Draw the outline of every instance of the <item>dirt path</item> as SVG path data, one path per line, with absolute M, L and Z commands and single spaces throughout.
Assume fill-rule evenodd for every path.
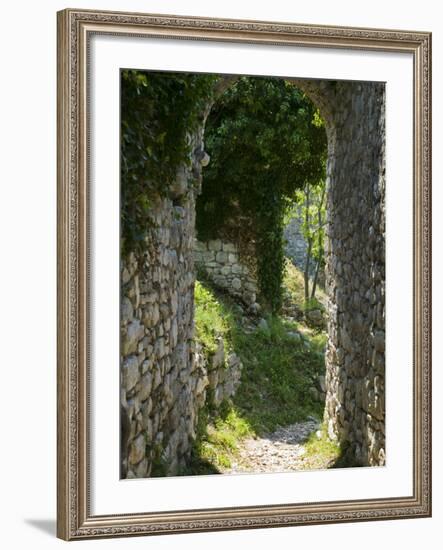
M 223 471 L 223 473 L 242 473 L 284 472 L 309 469 L 323 469 L 329 466 L 329 460 L 324 459 L 324 463 L 318 461 L 318 457 L 308 457 L 304 445 L 311 433 L 319 430 L 319 423 L 315 420 L 311 419 L 306 421 L 279 428 L 275 431 L 257 439 L 247 438 L 241 443 L 238 454 L 231 462 L 231 467 Z

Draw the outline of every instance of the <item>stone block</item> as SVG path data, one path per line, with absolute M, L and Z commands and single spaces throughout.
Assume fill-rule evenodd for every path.
M 242 287 L 242 281 L 238 278 L 237 277 L 233 279 L 231 284 L 234 289 L 236 290 L 240 290 Z
M 145 307 L 143 315 L 143 322 L 147 328 L 151 328 L 155 326 L 159 322 L 160 318 L 160 312 L 159 308 L 158 303 L 152 303 L 154 304 Z
M 150 396 L 152 388 L 152 374 L 148 371 L 141 379 L 137 386 L 137 391 L 140 401 L 144 401 Z
M 205 242 L 199 241 L 196 239 L 195 238 L 194 245 L 194 249 L 197 251 L 206 251 L 207 249 L 207 243 Z
M 208 249 L 217 252 L 222 250 L 222 242 L 218 239 L 214 240 L 210 240 L 208 243 Z
M 123 331 L 122 340 L 122 355 L 128 355 L 137 351 L 138 345 L 139 340 L 144 337 L 144 327 L 137 318 L 127 325 L 126 329 Z
M 221 275 L 226 276 L 231 274 L 231 266 L 227 265 L 224 265 L 221 269 L 220 271 Z
M 236 246 L 234 243 L 231 243 L 223 242 L 222 247 L 223 251 L 235 253 L 237 251 Z
M 122 300 L 121 307 L 121 319 L 123 323 L 127 323 L 128 322 L 132 319 L 133 315 L 133 307 L 131 301 L 126 297 L 125 296 Z
M 219 263 L 226 263 L 228 260 L 228 253 L 224 252 L 225 251 L 221 251 L 216 253 L 216 261 Z
M 374 347 L 377 352 L 384 352 L 385 350 L 385 335 L 384 331 L 376 331 L 373 338 Z
M 130 356 L 124 360 L 122 367 L 122 386 L 127 392 L 131 390 L 137 383 L 140 377 L 139 370 L 138 361 L 135 356 Z
M 145 457 L 145 453 L 146 447 L 145 438 L 143 434 L 140 434 L 135 440 L 131 442 L 130 446 L 129 459 L 130 464 L 133 465 L 137 464 Z

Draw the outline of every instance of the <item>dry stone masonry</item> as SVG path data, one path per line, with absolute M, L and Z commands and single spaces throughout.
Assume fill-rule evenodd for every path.
M 330 437 L 340 442 L 345 454 L 355 463 L 363 465 L 384 465 L 385 461 L 385 209 L 385 87 L 382 83 L 342 82 L 306 82 L 300 85 L 319 106 L 327 124 L 329 154 L 327 171 L 328 175 L 326 282 L 329 304 L 328 347 L 326 357 L 326 405 L 325 416 Z
M 247 306 L 250 313 L 258 313 L 260 307 L 257 301 L 257 284 L 255 279 L 247 265 L 240 260 L 238 248 L 236 244 L 217 239 L 206 242 L 196 241 L 195 246 L 195 263 L 198 269 L 202 270 L 205 277 L 212 281 L 215 285 L 242 302 Z
M 144 477 L 150 474 L 152 464 L 159 461 L 167 465 L 167 471 L 176 472 L 184 465 L 194 434 L 197 410 L 204 403 L 207 380 L 204 370 L 197 358 L 191 337 L 193 324 L 193 291 L 192 238 L 193 208 L 174 205 L 171 199 L 159 199 L 153 208 L 154 224 L 142 259 L 131 256 L 122 268 L 121 337 L 121 402 L 130 426 L 129 432 L 122 442 L 122 454 L 127 477 Z
M 190 137 L 194 150 L 192 166 L 180 167 L 168 198 L 153 197 L 152 224 L 142 257 L 129 256 L 121 262 L 121 345 L 122 477 L 145 477 L 151 475 L 153 468 L 161 467 L 166 475 L 174 475 L 186 466 L 195 434 L 199 411 L 208 399 L 216 405 L 234 393 L 240 379 L 241 365 L 237 357 L 220 347 L 210 361 L 206 361 L 194 341 L 193 294 L 195 276 L 194 258 L 214 280 L 252 307 L 256 302 L 256 288 L 239 261 L 235 244 L 216 241 L 195 245 L 195 198 L 201 183 L 201 165 L 208 161 L 203 152 L 204 116 L 200 130 Z M 326 403 L 325 418 L 331 438 L 338 440 L 347 454 L 357 463 L 365 465 L 383 465 L 385 458 L 385 376 L 385 333 L 384 191 L 385 181 L 384 154 L 384 85 L 377 83 L 308 81 L 294 81 L 319 107 L 327 125 L 329 154 L 328 165 L 328 215 L 326 265 L 326 280 L 329 297 L 329 339 L 326 358 Z
M 233 394 L 240 380 L 241 364 L 236 354 L 227 354 L 223 348 L 208 363 L 194 341 L 194 256 L 195 196 L 201 182 L 201 166 L 207 161 L 202 151 L 202 128 L 191 138 L 194 152 L 192 166 L 180 166 L 168 197 L 152 197 L 151 218 L 152 225 L 145 243 L 143 256 L 131 254 L 121 262 L 121 475 L 128 478 L 150 476 L 154 467 L 165 475 L 175 475 L 186 467 L 195 436 L 199 410 L 208 401 L 215 407 Z

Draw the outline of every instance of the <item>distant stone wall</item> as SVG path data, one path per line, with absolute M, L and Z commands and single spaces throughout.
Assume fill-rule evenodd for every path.
M 285 247 L 285 253 L 299 269 L 304 270 L 306 261 L 307 251 L 307 243 L 302 233 L 301 228 L 302 222 L 299 215 L 295 214 L 284 228 L 284 238 L 286 242 Z M 312 266 L 312 271 L 315 266 Z
M 195 250 L 194 255 L 196 267 L 205 273 L 203 274 L 218 287 L 224 290 L 229 294 L 243 302 L 249 309 L 250 313 L 255 313 L 259 311 L 260 307 L 257 302 L 257 283 L 250 270 L 245 263 L 240 261 L 238 248 L 236 244 L 217 239 L 204 242 L 195 240 Z

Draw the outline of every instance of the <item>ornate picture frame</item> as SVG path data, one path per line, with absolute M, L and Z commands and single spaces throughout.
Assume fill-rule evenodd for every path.
M 319 26 L 269 22 L 210 19 L 204 18 L 67 9 L 58 13 L 58 221 L 58 351 L 57 396 L 58 409 L 57 534 L 63 540 L 138 535 L 146 535 L 391 519 L 427 517 L 431 515 L 431 175 L 431 33 L 424 32 Z M 410 54 L 413 60 L 413 212 L 411 245 L 413 260 L 413 293 L 410 299 L 413 303 L 412 368 L 413 403 L 412 408 L 412 495 L 390 497 L 204 508 L 192 509 L 145 511 L 141 509 L 134 513 L 93 514 L 91 504 L 91 461 L 89 453 L 91 433 L 90 406 L 90 368 L 91 326 L 90 245 L 91 219 L 89 150 L 90 146 L 90 40 L 96 35 L 159 39 L 175 39 L 207 42 L 316 48 L 322 51 L 336 50 Z

